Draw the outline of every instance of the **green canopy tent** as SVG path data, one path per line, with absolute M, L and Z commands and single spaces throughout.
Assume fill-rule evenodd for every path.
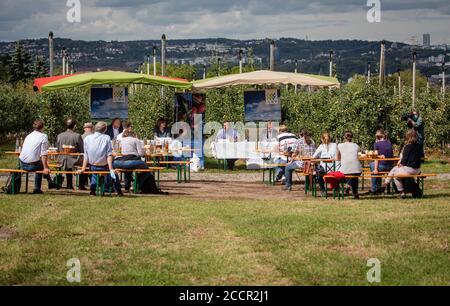
M 157 76 L 143 74 L 115 71 L 106 71 L 102 72 L 97 72 L 77 74 L 55 80 L 49 77 L 49 83 L 42 79 L 35 80 L 35 87 L 38 91 L 42 92 L 79 87 L 89 87 L 95 85 L 118 85 L 139 84 L 148 85 L 165 86 L 183 90 L 191 90 L 192 84 L 186 80 L 182 79 Z

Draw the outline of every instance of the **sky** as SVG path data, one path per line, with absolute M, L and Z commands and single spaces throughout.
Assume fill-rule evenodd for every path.
M 414 36 L 421 44 L 423 33 L 431 33 L 432 44 L 450 43 L 450 0 L 284 0 L 278 1 L 264 0 L 77 0 L 0 0 L 0 41 L 13 41 L 21 39 L 47 37 L 49 31 L 53 31 L 56 37 L 89 40 L 136 40 L 159 39 L 164 32 L 169 39 L 206 38 L 222 38 L 249 39 L 289 37 L 314 40 L 337 39 L 387 40 L 411 43 Z M 368 23 L 367 13 L 370 9 L 368 2 L 380 2 L 380 22 Z M 70 22 L 67 17 L 70 2 L 80 2 L 80 22 Z

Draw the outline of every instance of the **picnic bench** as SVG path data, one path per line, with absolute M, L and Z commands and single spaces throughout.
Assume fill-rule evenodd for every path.
M 155 161 L 148 161 L 147 164 L 149 165 L 166 166 L 166 167 L 175 166 L 177 173 L 177 183 L 182 183 L 184 179 L 184 183 L 190 182 L 191 178 L 190 171 L 190 166 L 191 162 L 189 161 L 157 161 L 153 160 Z M 163 166 L 162 169 L 166 169 Z
M 382 172 L 376 174 L 372 173 L 366 173 L 365 177 L 359 176 L 352 176 L 346 175 L 345 178 L 338 183 L 338 188 L 333 190 L 333 198 L 335 199 L 337 194 L 338 200 L 342 199 L 342 201 L 345 197 L 346 184 L 348 179 L 380 178 L 383 179 L 389 178 L 396 179 L 411 179 L 416 180 L 417 184 L 418 184 L 422 191 L 420 198 L 423 198 L 424 190 L 424 179 L 431 177 L 435 177 L 438 175 L 433 173 L 427 174 L 405 175 L 401 175 L 389 176 L 389 173 L 384 172 L 383 174 Z M 387 193 L 392 195 L 394 188 L 394 181 L 391 181 L 387 189 Z M 325 180 L 326 198 L 328 198 L 328 184 L 326 178 L 332 178 L 332 176 L 324 175 Z

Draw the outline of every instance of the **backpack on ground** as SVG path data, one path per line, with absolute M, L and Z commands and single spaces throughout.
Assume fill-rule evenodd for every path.
M 140 190 L 142 194 L 164 194 L 157 186 L 155 178 L 153 174 L 149 173 L 142 173 L 138 175 L 138 178 Z
M 11 173 L 8 178 L 6 184 L 2 189 L 4 193 L 9 194 L 17 194 L 20 192 L 21 184 L 21 177 L 22 177 L 20 173 Z

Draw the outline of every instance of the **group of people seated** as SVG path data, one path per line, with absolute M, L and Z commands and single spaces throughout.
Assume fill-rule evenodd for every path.
M 108 189 L 112 185 L 119 196 L 123 195 L 122 188 L 119 176 L 115 169 L 133 170 L 140 169 L 150 169 L 143 158 L 145 154 L 141 143 L 133 129 L 130 121 L 123 122 L 119 119 L 114 119 L 110 125 L 102 121 L 95 124 L 89 123 L 84 124 L 84 135 L 76 133 L 77 122 L 70 118 L 65 121 L 67 130 L 58 135 L 56 145 L 58 152 L 64 152 L 64 148 L 70 146 L 72 153 L 81 153 L 81 155 L 62 154 L 57 157 L 59 168 L 66 172 L 73 172 L 76 166 L 80 167 L 80 173 L 79 190 L 86 190 L 87 179 L 90 179 L 90 195 L 96 195 L 97 180 L 99 177 L 95 175 L 83 175 L 84 172 L 109 172 L 105 179 L 105 185 Z M 63 178 L 59 176 L 58 180 L 51 180 L 48 159 L 49 144 L 48 137 L 43 131 L 45 123 L 41 120 L 36 120 L 33 124 L 33 131 L 25 139 L 19 157 L 21 169 L 28 171 L 42 171 L 43 174 L 35 173 L 35 184 L 33 193 L 38 194 L 42 193 L 41 187 L 43 176 L 48 180 L 49 189 L 61 187 L 55 182 L 62 182 Z M 154 176 L 149 171 L 138 174 L 140 192 L 166 194 L 157 188 Z M 119 156 L 113 156 L 112 140 L 121 140 L 121 152 Z M 129 192 L 131 188 L 132 172 L 124 172 L 125 191 Z M 73 175 L 67 173 L 66 177 L 68 189 L 73 189 Z
M 362 175 L 363 170 L 359 154 L 361 150 L 357 143 L 353 142 L 354 134 L 350 131 L 346 131 L 343 136 L 343 142 L 338 144 L 331 141 L 330 133 L 324 132 L 321 136 L 321 143 L 317 148 L 308 130 L 302 130 L 298 136 L 288 131 L 287 127 L 283 125 L 279 129 L 277 154 L 275 154 L 274 163 L 279 165 L 276 170 L 276 181 L 284 181 L 284 191 L 292 191 L 292 180 L 293 172 L 298 169 L 302 170 L 306 173 L 314 172 L 323 197 L 326 193 L 324 176 L 332 172 L 338 171 L 347 176 L 352 177 L 347 180 L 347 193 L 351 191 L 354 198 L 359 199 L 358 186 L 358 177 Z M 405 197 L 405 190 L 402 180 L 397 176 L 406 175 L 415 175 L 421 173 L 420 167 L 424 156 L 417 131 L 413 127 L 406 132 L 405 139 L 398 163 L 394 167 L 394 162 L 390 160 L 375 160 L 369 164 L 372 174 L 387 174 L 385 181 L 381 182 L 381 178 L 372 178 L 369 194 L 376 195 L 383 193 L 389 183 L 393 180 L 401 197 Z M 378 157 L 385 159 L 393 158 L 393 147 L 385 132 L 381 129 L 376 132 L 373 148 L 378 152 Z M 313 160 L 324 160 L 311 164 L 308 160 L 309 158 Z M 314 169 L 309 169 L 313 165 Z

